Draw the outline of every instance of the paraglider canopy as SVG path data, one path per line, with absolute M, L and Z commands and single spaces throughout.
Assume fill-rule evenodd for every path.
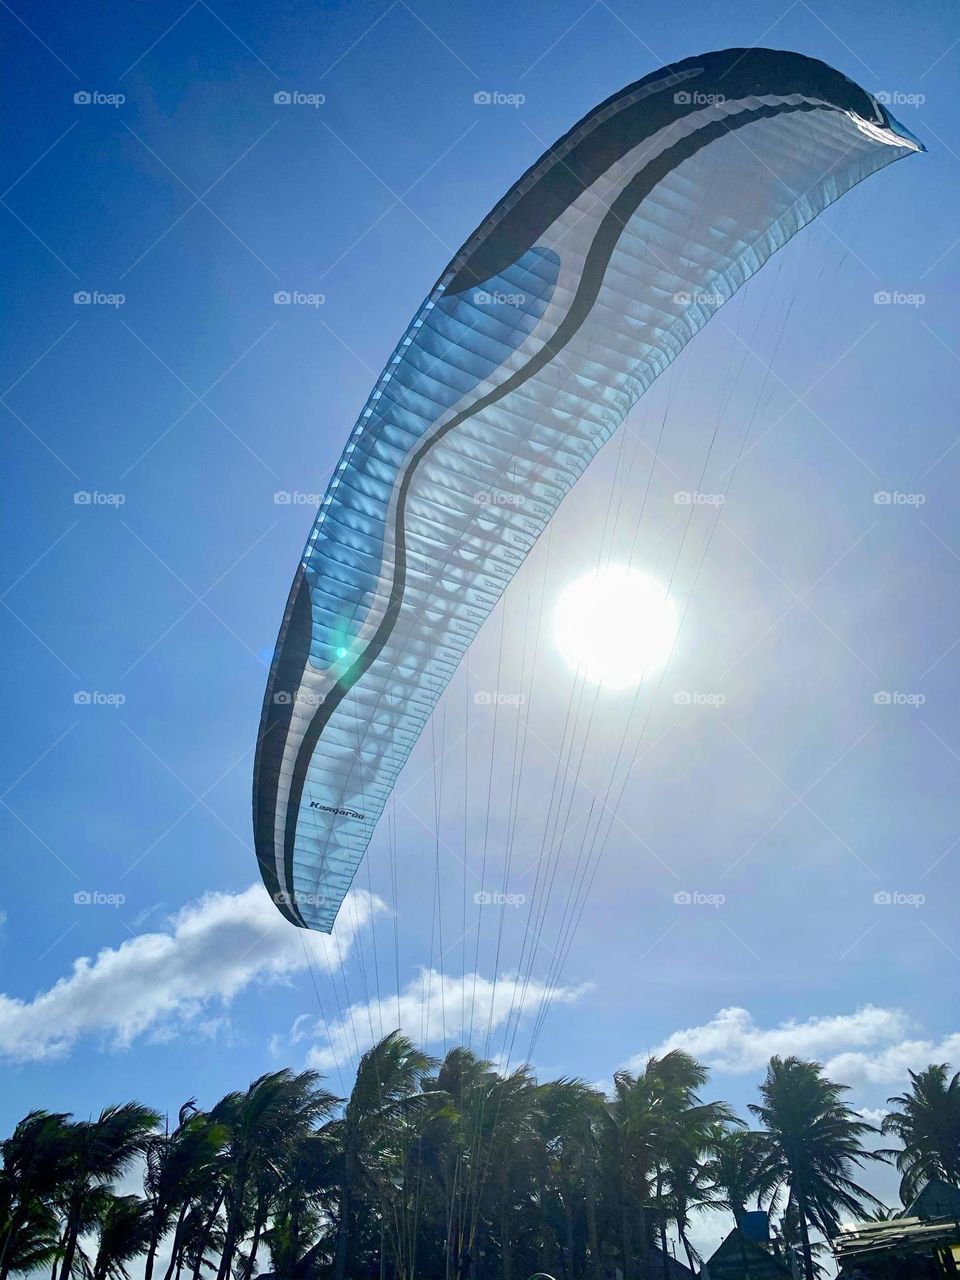
M 886 165 L 923 148 L 875 98 L 826 64 L 797 54 L 754 48 L 703 54 L 656 71 L 602 102 L 542 156 L 508 192 L 450 262 L 414 317 L 378 380 L 346 444 L 294 577 L 267 686 L 255 765 L 254 818 L 257 855 L 263 879 L 279 910 L 295 925 L 329 931 L 402 767 L 461 658 L 564 497 L 637 400 L 704 324 L 777 249 L 851 187 Z

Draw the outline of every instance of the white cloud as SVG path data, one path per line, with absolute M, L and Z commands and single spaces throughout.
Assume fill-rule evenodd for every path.
M 28 1001 L 0 994 L 0 1055 L 20 1062 L 64 1056 L 83 1036 L 98 1035 L 119 1048 L 145 1035 L 167 1038 L 186 1022 L 209 1029 L 222 1007 L 255 981 L 283 982 L 307 967 L 305 946 L 314 965 L 331 970 L 347 955 L 358 932 L 384 904 L 361 890 L 350 894 L 351 910 L 344 912 L 335 937 L 295 929 L 283 919 L 261 886 L 256 885 L 239 894 L 213 893 L 189 904 L 169 919 L 167 930 L 137 935 L 115 948 L 105 948 L 93 959 L 83 956 L 74 962 L 71 973 Z
M 339 1022 L 313 1025 L 319 1041 L 309 1050 L 308 1064 L 325 1071 L 346 1061 L 351 1061 L 383 1035 L 399 1027 L 419 1045 L 430 1047 L 470 1042 L 483 1053 L 489 1037 L 491 1055 L 502 1049 L 492 1034 L 503 1027 L 512 1038 L 514 1026 L 525 1018 L 538 1013 L 542 1006 L 551 1003 L 570 1004 L 588 989 L 588 983 L 573 987 L 551 987 L 511 975 L 501 975 L 495 982 L 476 973 L 460 976 L 442 975 L 434 969 L 424 969 L 402 990 L 350 1007 Z M 306 1029 L 303 1018 L 296 1020 L 290 1037 L 295 1041 L 303 1039 Z M 527 1044 L 519 1036 L 515 1047 L 522 1054 Z
M 904 1011 L 867 1005 L 853 1013 L 782 1022 L 772 1027 L 761 1027 L 746 1009 L 735 1007 L 721 1009 L 710 1022 L 673 1033 L 654 1052 L 657 1056 L 674 1049 L 684 1049 L 714 1069 L 732 1074 L 761 1072 L 772 1055 L 792 1055 L 822 1063 L 829 1077 L 851 1085 L 905 1085 L 908 1069 L 918 1070 L 933 1062 L 952 1062 L 960 1065 L 960 1031 L 938 1038 L 912 1038 L 907 1034 L 914 1029 Z M 641 1068 L 649 1055 L 636 1055 L 627 1065 L 632 1071 Z

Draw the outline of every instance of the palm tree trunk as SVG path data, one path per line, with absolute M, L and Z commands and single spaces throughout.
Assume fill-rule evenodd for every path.
M 243 1274 L 245 1280 L 251 1280 L 254 1273 L 256 1258 L 261 1238 L 263 1225 L 263 1219 L 260 1213 L 258 1212 L 255 1219 L 254 1229 L 249 1257 L 245 1264 Z
M 144 1280 L 152 1280 L 153 1271 L 160 1238 L 163 1233 L 163 1226 L 162 1215 L 155 1210 L 151 1227 L 151 1232 L 144 1267 Z M 177 1224 L 178 1229 L 184 1210 L 183 1208 Z
M 588 1246 L 590 1251 L 591 1263 L 591 1269 L 594 1280 L 600 1280 L 601 1266 L 596 1214 L 596 1203 L 594 1193 L 592 1171 L 585 1179 L 585 1186 L 586 1194 L 585 1201 L 587 1225 Z
M 576 1260 L 573 1221 L 572 1211 L 567 1196 L 561 1196 L 564 1214 L 566 1242 L 566 1252 L 567 1256 L 565 1272 L 567 1280 L 575 1280 L 575 1264 Z
M 182 1236 L 185 1220 L 189 1207 L 189 1202 L 185 1201 L 180 1210 L 175 1228 L 169 1264 L 163 1280 L 171 1280 L 183 1246 Z M 150 1271 L 146 1271 L 144 1280 L 150 1280 Z M 155 1252 L 159 1239 L 153 1247 Z M 151 1270 L 153 1264 L 150 1259 Z
M 67 1224 L 64 1234 L 64 1251 L 60 1274 L 60 1280 L 69 1280 L 76 1256 L 79 1234 L 79 1212 L 73 1208 L 68 1217 Z
M 803 1255 L 805 1280 L 815 1280 L 812 1253 L 809 1235 L 806 1208 L 806 1199 L 805 1194 L 802 1190 L 797 1192 L 797 1204 Z
M 650 1280 L 651 1274 L 651 1264 L 649 1246 L 648 1215 L 644 1188 L 638 1198 L 638 1213 L 640 1237 L 640 1273 L 643 1280 Z
M 689 1268 L 692 1273 L 696 1274 L 697 1269 L 697 1265 L 692 1248 L 684 1230 L 678 1226 L 678 1231 L 687 1259 Z
M 511 1280 L 512 1274 L 512 1246 L 509 1202 L 508 1181 L 505 1170 L 501 1185 L 500 1208 L 501 1264 L 502 1280 Z
M 621 1194 L 620 1214 L 621 1222 L 621 1247 L 622 1251 L 624 1280 L 633 1280 L 633 1246 L 631 1226 L 629 1219 L 628 1207 L 625 1195 Z
M 350 1225 L 349 1221 L 352 1204 L 352 1191 L 354 1176 L 352 1152 L 347 1152 L 345 1156 L 343 1181 L 342 1181 L 333 1270 L 333 1280 L 345 1280 L 348 1254 Z
M 199 1280 L 202 1269 L 203 1257 L 207 1241 L 209 1237 L 224 1200 L 225 1192 L 225 1187 L 218 1194 L 204 1227 L 203 1235 L 198 1249 L 197 1260 L 192 1273 L 192 1280 Z
M 11 1267 L 8 1258 L 12 1256 L 10 1248 L 19 1230 L 23 1216 L 22 1204 L 18 1204 L 11 1214 L 3 1238 L 3 1246 L 0 1252 L 0 1280 L 7 1280 Z

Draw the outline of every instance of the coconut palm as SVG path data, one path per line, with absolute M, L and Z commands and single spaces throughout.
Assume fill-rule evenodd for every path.
M 142 1254 L 148 1245 L 151 1232 L 151 1206 L 137 1195 L 117 1196 L 107 1192 L 103 1196 L 103 1205 L 98 1207 L 96 1228 L 98 1244 L 93 1264 L 89 1269 L 89 1280 L 128 1280 L 127 1264 Z
M 723 1128 L 715 1137 L 705 1171 L 714 1188 L 714 1207 L 728 1210 L 733 1216 L 739 1233 L 742 1229 L 748 1203 L 754 1200 L 759 1202 L 768 1196 L 772 1188 L 765 1135 L 743 1129 Z M 741 1261 L 745 1276 L 750 1277 L 749 1258 L 742 1234 L 739 1234 Z
M 763 1172 L 773 1200 L 789 1190 L 788 1207 L 795 1206 L 806 1280 L 816 1280 L 810 1233 L 811 1226 L 830 1238 L 839 1232 L 838 1210 L 861 1216 L 865 1206 L 880 1203 L 873 1195 L 852 1180 L 850 1174 L 867 1161 L 882 1159 L 882 1153 L 865 1150 L 862 1139 L 879 1131 L 842 1103 L 847 1087 L 826 1079 L 819 1064 L 775 1056 L 771 1059 L 765 1079 L 760 1087 L 761 1103 L 749 1107 L 760 1122 L 768 1143 Z
M 960 1187 L 960 1072 L 950 1076 L 948 1064 L 932 1064 L 920 1072 L 910 1071 L 910 1091 L 887 1099 L 897 1107 L 882 1120 L 881 1132 L 898 1138 L 903 1150 L 890 1151 L 902 1176 L 900 1194 L 903 1204 L 908 1204 L 928 1180 L 938 1179 Z
M 18 1123 L 12 1135 L 0 1144 L 3 1168 L 0 1172 L 0 1280 L 6 1280 L 11 1272 L 29 1270 L 28 1261 L 36 1260 L 36 1266 L 53 1263 L 59 1240 L 59 1221 L 51 1202 L 65 1172 L 65 1163 L 70 1146 L 68 1114 L 38 1110 L 30 1113 Z
M 56 1202 L 63 1219 L 62 1252 L 59 1280 L 69 1280 L 75 1262 L 80 1235 L 95 1225 L 103 1191 L 124 1173 L 135 1157 L 143 1152 L 160 1119 L 158 1113 L 134 1101 L 106 1108 L 95 1121 L 71 1122 L 67 1128 L 67 1147 L 62 1164 L 62 1178 L 56 1193 Z
M 498 1239 L 502 1280 L 512 1280 L 515 1246 L 514 1229 L 515 1221 L 531 1203 L 538 1189 L 535 1180 L 534 1155 L 537 1145 L 540 1097 L 539 1089 L 530 1071 L 524 1066 L 505 1076 L 495 1076 L 489 1086 L 481 1122 L 475 1161 L 474 1180 L 475 1224 L 483 1211 L 488 1212 Z
M 258 1077 L 244 1093 L 228 1094 L 210 1113 L 211 1122 L 227 1131 L 220 1159 L 223 1171 L 222 1202 L 224 1213 L 224 1238 L 217 1280 L 229 1280 L 238 1249 L 249 1229 L 252 1239 L 240 1273 L 246 1279 L 252 1274 L 262 1234 L 269 1217 L 271 1198 L 283 1176 L 292 1148 L 334 1109 L 338 1099 L 319 1087 L 319 1075 L 312 1070 L 296 1074 L 286 1069 Z
M 425 1101 L 426 1095 L 419 1092 L 420 1082 L 437 1063 L 416 1048 L 411 1041 L 397 1030 L 390 1033 L 361 1056 L 353 1088 L 342 1117 L 331 1125 L 339 1147 L 339 1196 L 337 1229 L 332 1280 L 345 1280 L 350 1253 L 351 1233 L 359 1200 L 369 1198 L 383 1213 L 383 1201 L 394 1185 L 393 1179 L 402 1163 L 403 1132 L 408 1120 Z
M 144 1280 L 151 1280 L 159 1242 L 172 1226 L 174 1231 L 171 1249 L 171 1265 L 175 1265 L 179 1260 L 186 1218 L 191 1206 L 200 1201 L 211 1198 L 211 1192 L 221 1173 L 220 1158 L 228 1137 L 227 1128 L 197 1109 L 193 1098 L 181 1107 L 176 1128 L 171 1132 L 154 1135 L 146 1145 L 144 1187 L 150 1210 L 150 1225 L 144 1269 Z
M 541 1086 L 539 1096 L 544 1164 L 544 1184 L 550 1188 L 559 1206 L 564 1239 L 564 1267 L 568 1280 L 583 1272 L 588 1255 L 594 1266 L 598 1261 L 594 1195 L 596 1155 L 596 1128 L 599 1124 L 604 1101 L 602 1093 L 580 1080 L 561 1079 Z M 581 1216 L 584 1229 L 577 1233 L 577 1222 Z M 541 1258 L 540 1269 L 547 1270 L 547 1259 Z

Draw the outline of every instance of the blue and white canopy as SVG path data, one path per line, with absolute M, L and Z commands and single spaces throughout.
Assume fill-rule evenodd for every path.
M 711 53 L 666 67 L 617 93 L 586 116 L 516 183 L 454 258 L 419 309 L 371 393 L 327 490 L 294 580 L 270 673 L 258 741 L 254 801 L 256 850 L 264 882 L 281 912 L 295 925 L 330 931 L 398 775 L 436 703 L 472 640 L 565 495 L 645 390 L 725 301 L 802 227 L 863 178 L 922 147 L 871 95 L 823 63 L 795 54 L 754 48 Z

